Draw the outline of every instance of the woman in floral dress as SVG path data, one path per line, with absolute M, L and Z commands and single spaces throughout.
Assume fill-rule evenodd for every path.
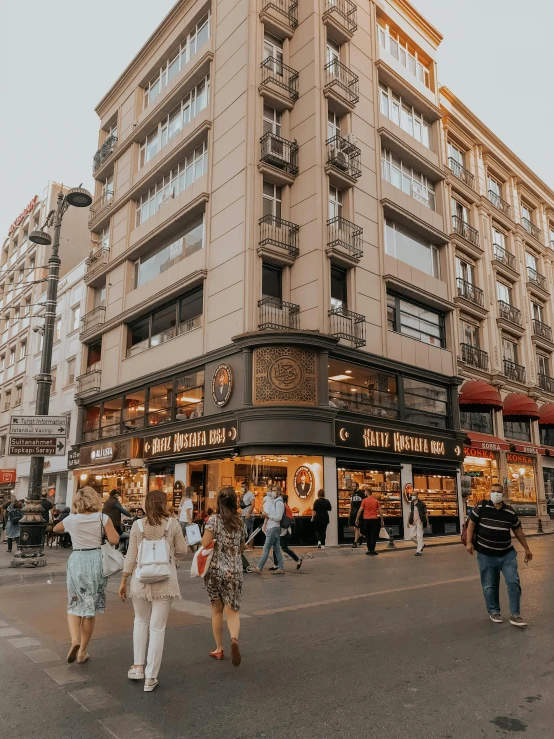
M 217 648 L 209 653 L 214 659 L 224 659 L 223 638 L 223 618 L 224 612 L 231 639 L 231 648 L 232 664 L 236 667 L 240 665 L 241 657 L 238 640 L 240 628 L 240 610 L 243 580 L 241 555 L 245 547 L 246 530 L 238 511 L 237 495 L 232 487 L 225 487 L 220 490 L 217 500 L 215 514 L 211 516 L 206 525 L 202 543 L 203 548 L 210 545 L 215 540 L 213 556 L 210 567 L 205 576 L 205 581 L 212 608 L 212 628 Z

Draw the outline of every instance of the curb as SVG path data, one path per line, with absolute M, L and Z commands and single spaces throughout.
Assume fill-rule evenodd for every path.
M 41 582 L 42 584 L 65 583 L 66 579 L 65 566 L 63 570 L 56 571 L 52 571 L 46 568 L 39 570 L 28 570 L 27 572 L 19 571 L 12 575 L 4 574 L 0 573 L 0 586 L 15 586 Z

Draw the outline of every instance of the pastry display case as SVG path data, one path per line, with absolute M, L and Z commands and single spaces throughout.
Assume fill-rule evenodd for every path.
M 425 532 L 434 535 L 444 535 L 460 533 L 459 521 L 459 515 L 457 479 L 454 475 L 450 475 L 438 473 L 431 474 L 414 471 L 414 488 L 422 501 L 426 503 L 431 531 Z
M 362 488 L 370 489 L 374 497 L 379 500 L 382 508 L 386 527 L 393 529 L 393 536 L 398 537 L 403 535 L 400 475 L 400 470 L 350 469 L 337 467 L 338 493 L 339 543 L 348 543 L 353 541 L 354 533 L 348 523 L 351 495 L 355 482 Z

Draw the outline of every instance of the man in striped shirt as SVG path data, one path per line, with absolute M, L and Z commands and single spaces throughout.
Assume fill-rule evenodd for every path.
M 503 502 L 503 486 L 495 483 L 491 488 L 490 501 L 483 500 L 472 510 L 468 521 L 466 550 L 472 555 L 476 551 L 485 601 L 491 620 L 495 623 L 502 623 L 503 619 L 500 612 L 499 589 L 501 571 L 507 586 L 511 613 L 509 621 L 513 626 L 524 627 L 528 624 L 520 616 L 520 603 L 521 591 L 516 552 L 512 544 L 512 531 L 525 550 L 525 563 L 531 560 L 533 556 L 529 548 L 518 517 L 513 508 Z

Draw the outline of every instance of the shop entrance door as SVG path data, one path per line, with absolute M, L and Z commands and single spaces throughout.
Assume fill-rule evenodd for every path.
M 193 520 L 197 520 L 200 516 L 205 514 L 208 506 L 206 504 L 207 476 L 207 465 L 199 463 L 190 463 L 190 485 L 194 488 L 193 503 L 194 507 L 193 516 Z

